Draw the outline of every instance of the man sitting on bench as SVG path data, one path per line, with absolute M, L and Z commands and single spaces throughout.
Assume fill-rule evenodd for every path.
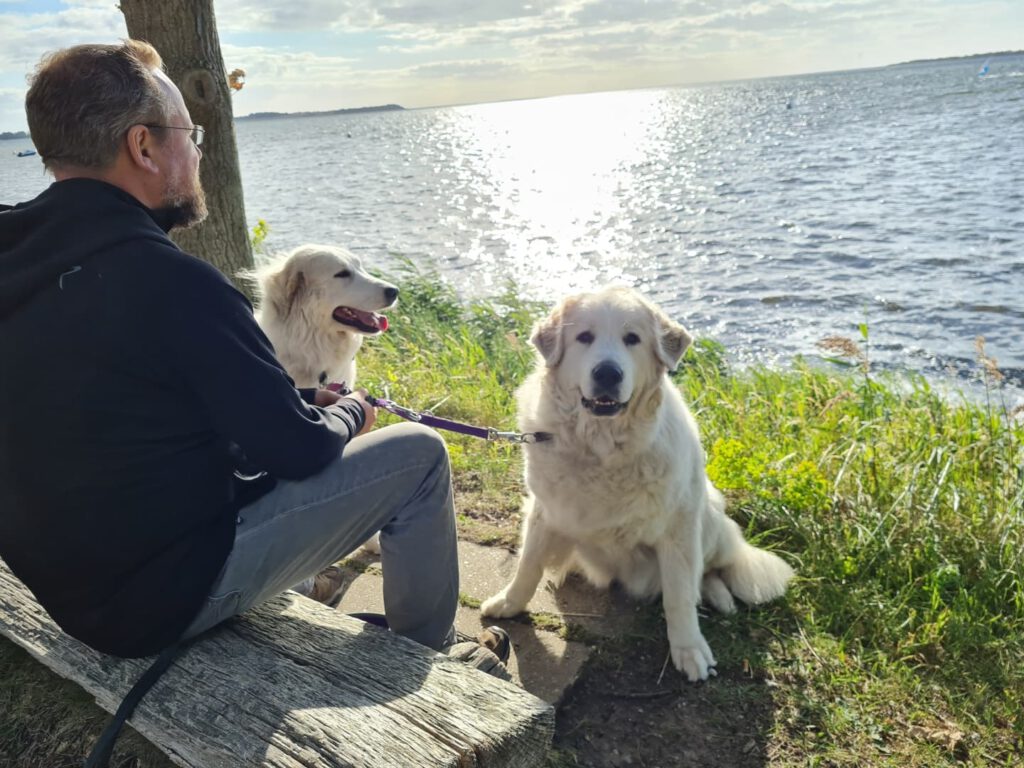
M 56 181 L 36 198 L 0 212 L 0 555 L 66 632 L 98 650 L 128 658 L 156 654 L 318 573 L 317 593 L 325 599 L 340 591 L 340 570 L 320 572 L 380 530 L 386 619 L 391 630 L 434 649 L 450 649 L 459 639 L 453 629 L 459 580 L 450 471 L 445 444 L 434 431 L 408 423 L 370 432 L 376 414 L 361 391 L 342 397 L 325 390 L 296 390 L 254 319 L 250 303 L 214 267 L 178 249 L 166 233 L 202 220 L 207 211 L 198 173 L 204 129 L 193 124 L 180 92 L 164 73 L 158 52 L 146 43 L 129 40 L 120 45 L 79 45 L 46 56 L 32 77 L 25 105 L 33 143 Z M 460 655 L 500 676 L 508 676 L 496 654 L 474 641 L 459 646 Z M 479 640 L 507 655 L 507 634 L 488 629 Z

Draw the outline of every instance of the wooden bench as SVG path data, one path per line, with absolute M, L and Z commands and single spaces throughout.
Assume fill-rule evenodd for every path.
M 179 765 L 194 768 L 265 766 L 269 768 L 334 768 L 338 766 L 425 768 L 436 766 L 529 768 L 542 765 L 552 738 L 555 714 L 549 705 L 510 683 L 503 682 L 394 634 L 381 631 L 298 595 L 286 593 L 226 623 L 192 645 L 151 689 L 129 723 Z M 124 660 L 100 654 L 64 634 L 0 560 L 0 631 L 58 674 L 79 683 L 110 713 L 152 660 Z

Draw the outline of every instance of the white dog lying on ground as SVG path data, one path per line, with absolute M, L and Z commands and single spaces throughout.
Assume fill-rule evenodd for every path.
M 568 298 L 533 329 L 532 341 L 539 351 L 538 367 L 517 391 L 520 431 L 551 433 L 551 440 L 526 446 L 526 499 L 520 556 L 514 578 L 505 589 L 482 604 L 484 616 L 509 617 L 525 610 L 547 567 L 555 570 L 557 581 L 576 568 L 600 588 L 616 580 L 633 596 L 648 597 L 662 593 L 673 663 L 692 681 L 707 679 L 717 663 L 698 626 L 697 606 L 702 596 L 722 613 L 735 611 L 733 595 L 752 605 L 781 596 L 794 571 L 780 557 L 747 544 L 738 525 L 726 516 L 724 497 L 708 480 L 697 426 L 683 399 L 666 374 L 675 367 L 692 340 L 688 332 L 631 289 L 615 288 Z
M 253 271 L 250 276 L 255 279 L 259 298 L 256 319 L 272 343 L 282 365 L 300 388 L 314 388 L 329 382 L 345 383 L 349 389 L 355 389 L 356 373 L 355 357 L 365 336 L 378 334 L 387 329 L 387 318 L 378 311 L 392 307 L 398 296 L 400 289 L 370 275 L 363 269 L 360 259 L 346 249 L 320 245 L 304 245 L 267 265 Z

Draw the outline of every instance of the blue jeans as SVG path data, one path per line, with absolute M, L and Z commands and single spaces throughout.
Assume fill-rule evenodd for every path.
M 347 443 L 339 457 L 315 476 L 299 481 L 279 481 L 275 489 L 240 511 L 234 546 L 206 602 L 184 636 L 192 637 L 312 576 L 358 547 L 375 532 L 380 531 L 385 611 L 391 630 L 437 650 L 449 640 L 457 605 L 459 576 L 454 514 L 448 453 L 440 435 L 418 424 L 405 423 L 372 431 Z

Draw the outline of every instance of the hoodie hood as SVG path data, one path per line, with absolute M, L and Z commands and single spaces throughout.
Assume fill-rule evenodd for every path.
M 59 279 L 61 275 L 86 261 L 96 253 L 137 240 L 156 240 L 177 249 L 169 238 L 160 213 L 149 209 L 127 192 L 109 183 L 92 179 L 77 178 L 56 182 L 33 200 L 13 206 L 0 205 L 0 320 L 8 317 L 41 290 Z M 105 222 L 116 222 L 116 226 L 105 226 Z

